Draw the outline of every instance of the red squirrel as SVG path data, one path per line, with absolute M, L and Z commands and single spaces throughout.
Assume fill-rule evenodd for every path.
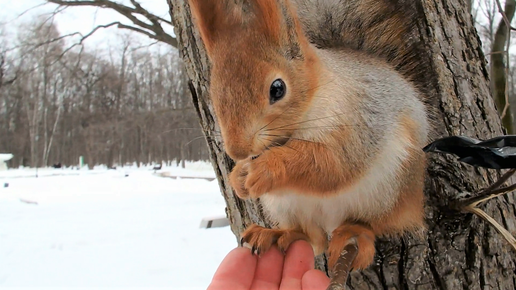
M 426 145 L 429 125 L 423 94 L 411 78 L 410 49 L 409 20 L 404 19 L 387 0 L 189 0 L 192 13 L 212 65 L 210 93 L 227 154 L 237 162 L 230 175 L 230 183 L 240 198 L 259 198 L 265 212 L 277 225 L 271 229 L 252 224 L 241 235 L 243 242 L 248 243 L 256 254 L 265 253 L 274 243 L 284 252 L 293 241 L 302 239 L 311 243 L 316 255 L 327 251 L 329 268 L 333 267 L 343 248 L 355 237 L 359 251 L 352 265 L 353 269 L 364 269 L 374 261 L 376 236 L 397 236 L 424 228 L 424 195 L 425 157 L 422 148 Z M 388 18 L 381 13 L 391 12 Z

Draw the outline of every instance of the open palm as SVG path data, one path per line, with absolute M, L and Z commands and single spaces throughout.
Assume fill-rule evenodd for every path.
M 306 241 L 298 241 L 290 245 L 285 256 L 275 247 L 274 247 L 260 257 L 251 254 L 250 250 L 246 248 L 236 248 L 229 253 L 222 262 L 215 274 L 208 290 L 225 290 L 229 289 L 240 290 L 256 290 L 260 289 L 283 290 L 324 290 L 329 284 L 329 279 L 323 272 L 314 269 L 314 256 L 312 248 Z

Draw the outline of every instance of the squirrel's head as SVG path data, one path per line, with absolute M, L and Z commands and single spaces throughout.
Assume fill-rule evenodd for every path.
M 284 145 L 290 138 L 293 132 L 298 129 L 316 88 L 319 67 L 315 52 L 304 35 L 295 13 L 288 0 L 190 0 L 191 8 L 212 65 L 210 93 L 227 152 L 232 158 L 237 160 L 259 155 L 267 148 Z

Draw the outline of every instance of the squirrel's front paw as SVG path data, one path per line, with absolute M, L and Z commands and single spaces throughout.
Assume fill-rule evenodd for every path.
M 266 252 L 275 244 L 282 253 L 285 253 L 292 242 L 299 240 L 304 240 L 309 242 L 309 238 L 304 233 L 288 229 L 269 229 L 253 224 L 242 233 L 241 238 L 241 247 L 246 243 L 251 247 L 251 253 L 253 254 L 259 255 Z
M 252 161 L 250 164 L 246 182 L 245 183 L 245 187 L 248 191 L 251 198 L 257 198 L 266 193 L 270 192 L 278 183 L 280 179 L 277 168 L 272 163 L 279 163 L 274 160 L 271 160 L 270 156 L 267 156 L 266 153 Z
M 247 180 L 249 166 L 250 164 L 248 159 L 244 160 L 238 161 L 230 174 L 229 179 L 230 184 L 235 191 L 237 196 L 242 199 L 246 199 L 249 197 L 249 193 L 245 186 L 246 178 Z

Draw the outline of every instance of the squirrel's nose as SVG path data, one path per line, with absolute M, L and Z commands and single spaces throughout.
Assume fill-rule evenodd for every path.
M 252 155 L 254 140 L 254 136 L 249 133 L 252 129 L 246 129 L 243 127 L 232 126 L 227 130 L 222 130 L 222 136 L 224 141 L 224 145 L 226 152 L 232 159 L 236 161 L 246 159 Z
M 250 156 L 250 152 L 249 148 L 245 148 L 248 146 L 227 146 L 226 149 L 226 153 L 234 160 L 241 160 L 245 159 Z

